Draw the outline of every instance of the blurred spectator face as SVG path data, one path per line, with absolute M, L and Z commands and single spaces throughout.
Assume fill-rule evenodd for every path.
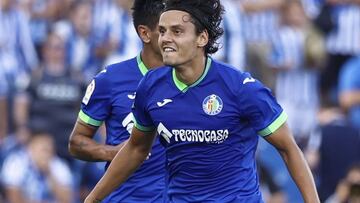
M 0 9 L 2 10 L 6 10 L 10 9 L 10 8 L 12 4 L 12 0 L 0 0 Z
M 91 30 L 92 20 L 92 16 L 91 11 L 92 13 L 92 7 L 90 3 L 91 2 L 82 2 L 84 3 L 79 3 L 74 9 L 72 12 L 72 17 L 71 17 L 74 28 L 76 32 L 83 36 L 86 36 L 90 34 Z
M 48 171 L 49 164 L 52 159 L 54 156 L 54 144 L 52 138 L 47 134 L 39 134 L 32 138 L 28 146 L 29 153 L 31 158 L 34 162 L 35 165 L 42 171 Z
M 348 173 L 347 177 L 347 181 L 352 184 L 356 184 L 360 185 L 360 168 L 355 168 L 353 169 Z
M 61 37 L 53 33 L 49 35 L 44 47 L 43 52 L 44 59 L 46 63 L 55 64 L 63 64 L 65 60 L 65 46 L 64 42 Z
M 296 1 L 296 0 L 293 1 L 289 0 L 291 1 L 286 1 L 284 6 L 282 10 L 282 21 L 286 24 L 290 26 L 301 27 L 307 24 L 307 18 L 304 10 L 300 1 Z

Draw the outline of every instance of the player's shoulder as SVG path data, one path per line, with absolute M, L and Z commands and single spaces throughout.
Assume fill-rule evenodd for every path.
M 229 64 L 225 63 L 215 60 L 213 60 L 213 66 L 216 70 L 218 74 L 223 80 L 226 83 L 231 87 L 237 88 L 241 88 L 244 86 L 249 86 L 246 84 L 254 83 L 258 80 L 252 77 L 250 73 L 242 71 Z
M 143 83 L 147 86 L 152 86 L 159 83 L 159 81 L 164 81 L 169 78 L 169 74 L 171 74 L 172 68 L 167 66 L 162 66 L 148 71 L 144 77 L 142 83 Z
M 132 58 L 130 59 L 116 63 L 111 64 L 107 65 L 104 69 L 107 74 L 108 72 L 108 75 L 118 74 L 125 73 L 135 70 L 138 65 L 137 66 L 137 62 L 136 58 Z M 119 77 L 119 75 L 116 76 Z
M 107 65 L 93 78 L 98 81 L 109 82 L 113 80 L 120 80 L 125 77 L 127 77 L 132 74 L 131 71 L 135 71 L 134 70 L 137 65 L 136 58 L 134 58 L 120 62 Z

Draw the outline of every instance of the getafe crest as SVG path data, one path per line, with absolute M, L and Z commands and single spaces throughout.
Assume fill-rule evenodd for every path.
M 223 107 L 223 103 L 220 97 L 214 94 L 207 96 L 204 100 L 202 104 L 202 107 L 205 113 L 209 115 L 216 115 L 220 113 Z

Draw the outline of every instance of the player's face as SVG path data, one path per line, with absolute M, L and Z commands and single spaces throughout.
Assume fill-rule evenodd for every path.
M 191 21 L 191 16 L 187 13 L 182 11 L 174 10 L 164 12 L 160 17 L 159 22 L 159 34 L 160 32 L 158 43 L 163 57 L 163 61 L 165 65 L 176 66 L 191 62 L 191 60 L 203 53 L 203 48 L 198 46 L 198 41 L 199 37 L 196 33 L 195 29 L 195 25 Z

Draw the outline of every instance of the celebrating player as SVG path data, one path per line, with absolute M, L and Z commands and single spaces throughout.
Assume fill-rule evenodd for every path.
M 143 49 L 137 57 L 123 62 L 111 65 L 98 74 L 90 84 L 84 97 L 78 119 L 70 138 L 69 149 L 72 155 L 79 159 L 91 161 L 111 161 L 123 144 L 128 138 L 133 126 L 131 109 L 135 96 L 136 87 L 149 68 L 157 67 L 162 65 L 162 57 L 157 43 L 159 34 L 158 31 L 158 20 L 163 7 L 162 0 L 135 0 L 133 6 L 133 21 L 137 32 L 143 43 Z M 152 156 L 131 176 L 127 182 L 108 196 L 104 202 L 162 202 L 164 191 L 165 160 L 164 149 L 157 140 L 152 150 Z M 106 145 L 96 143 L 93 139 L 98 127 L 105 121 L 106 131 Z

